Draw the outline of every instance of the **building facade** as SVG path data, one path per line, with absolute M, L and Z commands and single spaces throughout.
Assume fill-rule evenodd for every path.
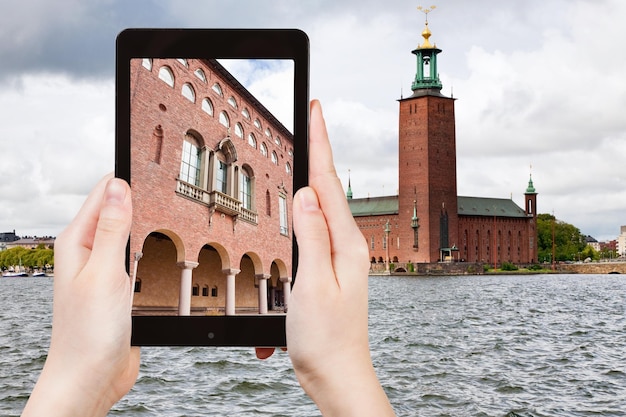
M 292 232 L 291 228 L 293 143 L 292 134 L 238 81 L 216 60 L 137 59 L 131 62 L 131 183 L 134 211 L 130 242 L 132 272 L 136 278 L 133 314 L 211 314 L 266 313 L 272 310 L 282 310 L 288 301 L 292 266 Z
M 405 269 L 407 264 L 455 261 L 501 264 L 505 262 L 524 264 L 537 262 L 536 193 L 531 178 L 525 193 L 525 208 L 520 208 L 510 199 L 457 196 L 456 155 L 456 136 L 454 99 L 441 94 L 442 85 L 438 76 L 437 55 L 442 51 L 430 42 L 431 33 L 427 24 L 422 34 L 424 42 L 411 52 L 416 56 L 416 74 L 412 87 L 413 95 L 399 100 L 399 187 L 397 196 L 353 199 L 350 184 L 347 196 L 354 218 L 369 244 L 372 263 L 390 262 L 398 269 Z

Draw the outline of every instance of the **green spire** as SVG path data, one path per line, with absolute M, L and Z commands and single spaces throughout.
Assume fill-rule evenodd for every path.
M 530 178 L 528 184 L 528 186 L 525 193 L 528 194 L 536 194 L 536 191 L 533 184 L 532 178 L 532 174 L 531 173 Z
M 348 187 L 346 195 L 347 199 L 352 199 L 353 197 L 353 193 L 351 189 L 350 173 L 350 169 L 349 172 L 349 178 Z

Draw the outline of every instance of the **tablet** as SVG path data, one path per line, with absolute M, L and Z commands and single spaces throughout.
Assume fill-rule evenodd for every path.
M 127 251 L 127 267 L 134 289 L 131 344 L 142 346 L 233 346 L 286 347 L 285 318 L 297 265 L 297 248 L 292 226 L 293 194 L 308 183 L 309 45 L 307 36 L 297 29 L 126 29 L 117 36 L 116 53 L 116 176 L 128 181 L 132 189 L 133 219 Z

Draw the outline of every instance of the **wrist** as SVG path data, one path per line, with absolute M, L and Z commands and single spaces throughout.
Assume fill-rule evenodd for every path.
M 314 371 L 297 371 L 296 374 L 304 390 L 319 408 L 323 415 L 327 417 L 338 416 L 374 416 L 378 417 L 395 415 L 377 377 L 368 354 L 360 358 L 354 356 L 346 357 L 342 360 L 334 361 L 328 361 L 324 367 Z
M 104 392 L 97 392 L 90 384 L 96 377 L 92 375 L 86 375 L 80 376 L 71 365 L 62 370 L 56 369 L 47 361 L 22 414 L 22 417 L 31 416 L 61 416 L 65 417 L 74 416 L 86 417 L 97 416 L 106 416 L 113 403 Z

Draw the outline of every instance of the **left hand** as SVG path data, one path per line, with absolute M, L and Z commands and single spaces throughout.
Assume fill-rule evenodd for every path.
M 125 251 L 132 219 L 131 191 L 126 181 L 108 176 L 96 186 L 73 221 L 56 240 L 52 335 L 49 353 L 41 375 L 22 415 L 105 416 L 112 405 L 130 390 L 137 378 L 139 367 L 139 348 L 130 347 L 132 297 L 133 291 L 125 266 Z

